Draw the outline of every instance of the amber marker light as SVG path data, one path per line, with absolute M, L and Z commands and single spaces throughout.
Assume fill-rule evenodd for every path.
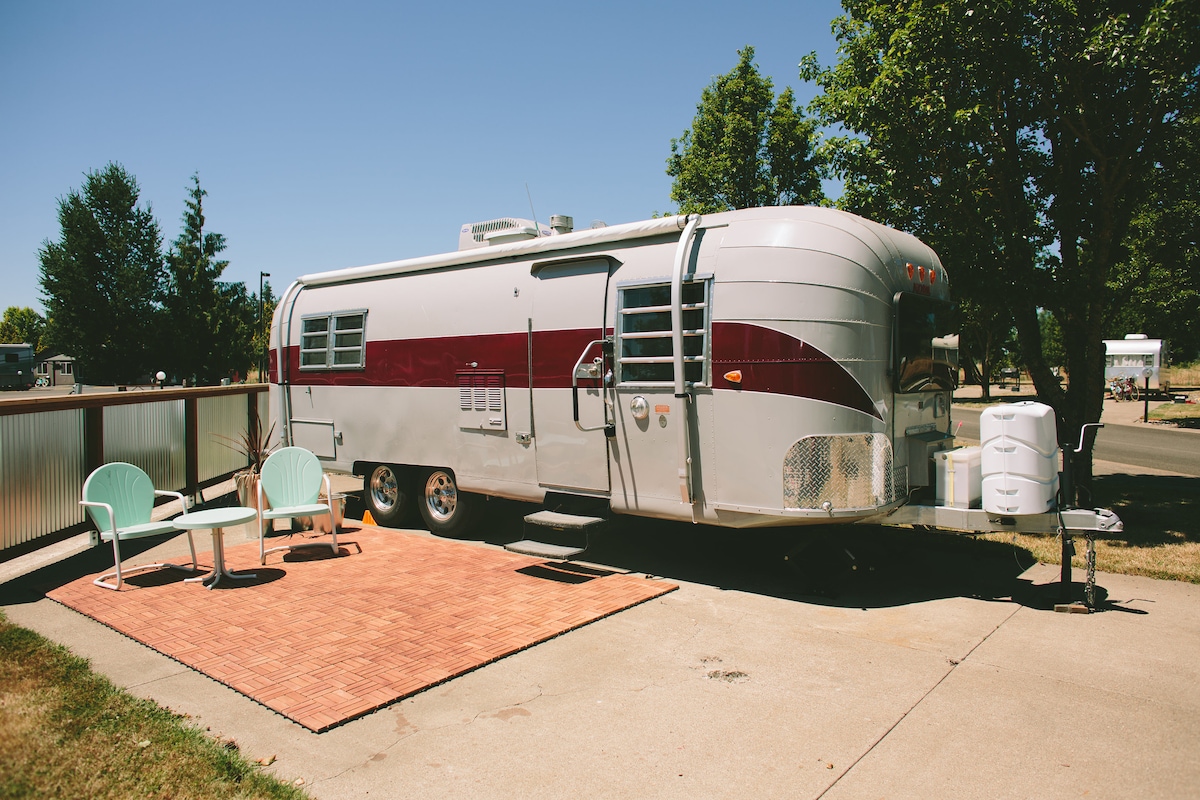
M 734 370 L 724 374 L 724 379 L 730 383 L 739 384 L 742 382 L 742 372 L 739 370 Z

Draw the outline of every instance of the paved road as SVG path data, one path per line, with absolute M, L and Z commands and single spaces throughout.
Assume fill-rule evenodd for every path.
M 1174 428 L 1137 425 L 1108 424 L 1096 434 L 1096 442 L 1093 454 L 1095 459 L 1132 466 L 1150 468 L 1200 477 L 1200 432 Z M 979 421 L 982 408 L 954 405 L 952 412 L 955 426 L 962 423 L 958 433 L 959 438 L 979 442 Z

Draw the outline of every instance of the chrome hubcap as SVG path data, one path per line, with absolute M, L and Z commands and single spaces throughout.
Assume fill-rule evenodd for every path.
M 398 486 L 396 477 L 393 471 L 386 467 L 378 467 L 372 474 L 370 481 L 370 493 L 377 509 L 389 510 L 395 506 L 398 498 Z
M 429 510 L 434 517 L 440 520 L 448 519 L 454 513 L 457 502 L 457 489 L 452 479 L 447 473 L 439 471 L 431 474 L 427 481 L 425 489 L 425 499 Z

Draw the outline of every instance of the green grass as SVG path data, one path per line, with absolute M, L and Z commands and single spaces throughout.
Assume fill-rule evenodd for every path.
M 240 754 L 235 743 L 217 741 L 190 724 L 183 717 L 123 691 L 90 670 L 88 662 L 28 630 L 13 625 L 0 612 L 0 798 L 227 798 L 305 798 L 303 791 L 264 773 Z
M 1182 427 L 1193 427 L 1200 426 L 1200 401 L 1200 392 L 1189 392 L 1187 397 L 1194 402 L 1188 403 L 1163 403 L 1155 405 L 1149 409 L 1149 419 L 1155 421 L 1173 423 Z
M 1096 541 L 1097 569 L 1106 572 L 1200 583 L 1200 478 L 1180 476 L 1116 475 L 1096 476 L 1093 480 L 1096 505 L 1113 509 L 1123 521 L 1124 532 L 1105 536 Z M 1026 550 L 1042 563 L 1061 564 L 1061 545 L 1056 537 L 1006 534 L 984 534 L 983 539 L 998 542 L 1008 542 Z M 1078 537 L 1073 566 L 1085 567 L 1084 537 Z

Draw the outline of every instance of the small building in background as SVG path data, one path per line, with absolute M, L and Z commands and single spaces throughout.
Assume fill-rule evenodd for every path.
M 73 357 L 62 354 L 56 354 L 52 351 L 44 351 L 36 356 L 35 373 L 38 379 L 45 379 L 42 385 L 54 386 L 63 385 L 72 385 L 76 382 Z

